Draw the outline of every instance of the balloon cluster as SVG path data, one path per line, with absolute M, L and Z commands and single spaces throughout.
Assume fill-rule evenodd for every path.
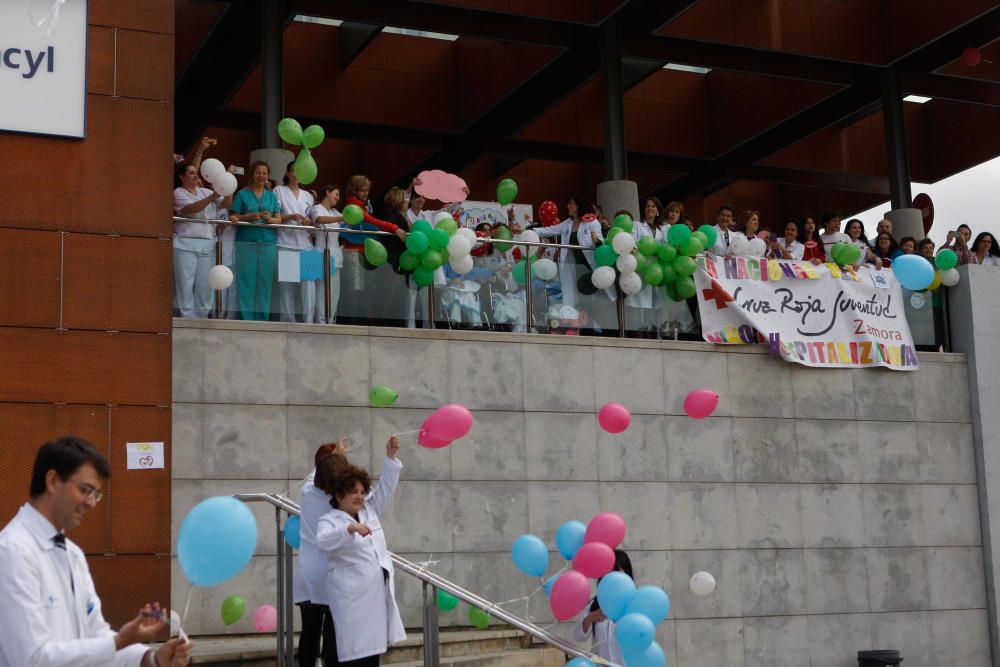
M 552 259 L 531 256 L 516 261 L 511 275 L 517 283 L 524 285 L 529 278 L 534 279 L 536 278 L 547 281 L 555 278 L 558 272 L 558 265 Z M 539 243 L 540 239 L 537 233 L 532 230 L 526 230 L 513 237 L 513 242 Z M 495 244 L 498 248 L 509 249 L 510 244 Z M 536 246 L 526 246 L 530 254 Z M 503 230 L 510 234 L 506 227 L 499 227 L 498 231 Z
M 479 629 L 484 629 L 489 626 L 491 618 L 487 612 L 477 607 L 470 605 L 468 609 L 468 617 L 470 624 Z M 459 599 L 444 591 L 439 589 L 436 594 L 436 605 L 441 611 L 450 612 L 459 606 Z
M 311 125 L 304 130 L 296 119 L 286 117 L 279 121 L 277 128 L 278 133 L 282 140 L 289 144 L 302 147 L 294 163 L 294 173 L 301 184 L 309 184 L 315 181 L 318 174 L 318 168 L 311 154 L 311 149 L 317 148 L 325 139 L 325 133 L 322 127 L 318 125 Z
M 936 270 L 934 278 L 928 288 L 932 290 L 942 285 L 949 287 L 955 286 L 959 283 L 960 277 L 956 267 L 958 262 L 958 258 L 955 252 L 947 248 L 941 250 L 935 257 L 935 262 Z
M 433 272 L 447 262 L 456 273 L 463 275 L 470 272 L 474 266 L 470 253 L 476 241 L 475 233 L 470 229 L 465 228 L 459 229 L 458 223 L 446 212 L 442 211 L 435 215 L 433 224 L 423 219 L 419 219 L 414 222 L 405 242 L 406 249 L 399 258 L 399 266 L 402 271 L 411 273 L 415 283 L 422 287 L 430 285 L 433 281 Z
M 222 162 L 214 158 L 210 158 L 202 161 L 200 171 L 203 180 L 212 185 L 213 191 L 220 196 L 227 197 L 235 193 L 238 187 L 238 183 L 236 177 L 226 169 Z
M 571 562 L 571 568 L 554 576 L 544 583 L 552 612 L 557 620 L 566 621 L 585 609 L 591 600 L 591 579 L 598 579 L 597 601 L 606 617 L 615 623 L 615 637 L 624 654 L 626 667 L 662 667 L 665 663 L 663 649 L 654 641 L 655 626 L 663 622 L 669 613 L 670 603 L 667 593 L 661 588 L 654 586 L 637 587 L 631 578 L 623 572 L 613 571 L 616 559 L 614 549 L 624 540 L 627 526 L 623 518 L 615 513 L 608 512 L 596 515 L 587 526 L 578 521 L 567 521 L 558 528 L 555 535 L 556 546 L 562 557 Z M 517 569 L 530 576 L 542 576 L 548 566 L 548 551 L 542 539 L 530 534 L 519 537 L 512 546 L 512 559 Z M 578 665 L 587 665 L 589 661 L 578 659 Z
M 693 232 L 684 224 L 675 224 L 669 228 L 666 241 L 658 241 L 650 237 L 640 238 L 638 243 L 632 234 L 633 220 L 626 214 L 619 214 L 615 219 L 604 244 L 594 251 L 595 262 L 598 266 L 591 275 L 591 282 L 596 289 L 605 289 L 613 285 L 617 276 L 621 291 L 628 295 L 636 294 L 646 285 L 661 287 L 668 298 L 677 301 L 694 297 L 697 292 L 692 276 L 698 268 L 693 258 L 705 249 L 713 246 L 716 240 L 716 232 L 713 226 L 705 225 Z
M 446 404 L 434 411 L 423 423 L 419 431 L 418 443 L 427 448 L 435 449 L 444 447 L 465 436 L 471 429 L 473 422 L 473 418 L 469 410 L 463 406 L 456 404 Z
M 861 248 L 854 243 L 838 242 L 831 245 L 827 256 L 840 266 L 850 266 L 856 264 L 861 258 Z

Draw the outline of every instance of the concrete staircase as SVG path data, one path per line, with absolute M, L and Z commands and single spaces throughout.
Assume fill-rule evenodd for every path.
M 441 664 L 465 667 L 560 667 L 565 664 L 565 655 L 556 648 L 535 646 L 522 631 L 499 627 L 486 630 L 441 630 L 440 645 Z M 277 667 L 274 635 L 227 636 L 197 638 L 192 664 L 219 667 Z M 408 640 L 390 649 L 380 663 L 397 667 L 421 667 L 423 663 L 423 636 L 419 633 L 408 633 Z

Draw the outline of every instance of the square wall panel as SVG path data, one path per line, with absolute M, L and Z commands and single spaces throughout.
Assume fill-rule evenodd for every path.
M 166 607 L 170 607 L 170 555 L 94 555 L 87 558 L 98 596 L 101 600 L 103 615 L 112 628 L 118 628 L 135 617 L 145 603 L 159 602 Z M 179 599 L 177 607 L 183 607 L 184 601 Z M 179 608 L 177 613 L 182 613 L 183 609 Z
M 0 325 L 54 328 L 59 326 L 60 279 L 60 233 L 54 232 L 0 228 Z

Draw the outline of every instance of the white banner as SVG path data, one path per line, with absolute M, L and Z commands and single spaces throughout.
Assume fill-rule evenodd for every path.
M 852 368 L 881 366 L 897 370 L 917 370 L 919 362 L 905 316 L 901 288 L 890 270 L 876 270 L 868 266 L 842 269 L 834 264 L 813 265 L 807 262 L 769 260 L 745 257 L 722 258 L 701 256 L 697 258 L 698 270 L 695 275 L 703 334 L 706 341 L 722 344 L 767 344 L 771 354 L 806 366 L 829 368 Z

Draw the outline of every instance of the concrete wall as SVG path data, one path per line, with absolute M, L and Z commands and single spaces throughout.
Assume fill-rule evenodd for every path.
M 757 349 L 687 344 L 535 336 L 432 334 L 399 330 L 228 322 L 174 322 L 173 487 L 174 529 L 191 505 L 209 494 L 296 489 L 317 444 L 348 434 L 357 447 L 349 456 L 380 471 L 383 444 L 391 433 L 415 429 L 432 408 L 452 400 L 472 409 L 477 422 L 467 438 L 442 451 L 404 445 L 404 481 L 384 523 L 391 549 L 414 560 L 437 560 L 434 570 L 492 599 L 507 600 L 530 594 L 539 585 L 513 569 L 508 546 L 521 533 L 534 532 L 552 545 L 555 528 L 567 519 L 587 520 L 602 509 L 620 512 L 630 523 L 625 545 L 634 560 L 638 581 L 665 586 L 672 598 L 671 618 L 658 632 L 672 666 L 852 666 L 858 649 L 898 648 L 908 665 L 989 665 L 990 653 L 967 372 L 963 354 L 922 354 L 920 372 L 813 370 L 770 358 Z M 250 570 L 229 586 L 193 593 L 188 625 L 197 632 L 224 632 L 217 610 L 224 596 L 237 591 L 253 606 L 274 596 L 273 514 L 260 508 L 261 545 Z M 684 417 L 681 404 L 688 389 L 711 386 L 723 396 L 715 417 L 697 422 Z M 607 435 L 596 426 L 595 411 L 607 401 L 621 401 L 633 411 L 633 426 L 621 436 Z M 398 593 L 409 627 L 419 624 L 419 587 L 402 576 Z M 700 568 L 713 572 L 720 583 L 714 596 L 696 599 L 688 590 L 687 579 Z M 366 391 L 376 382 L 395 386 L 401 397 L 392 409 L 369 409 Z M 510 606 L 547 624 L 551 621 L 543 594 Z M 174 604 L 185 600 L 188 588 L 174 568 Z M 556 553 L 549 571 L 562 566 Z M 228 631 L 248 631 L 246 622 Z

